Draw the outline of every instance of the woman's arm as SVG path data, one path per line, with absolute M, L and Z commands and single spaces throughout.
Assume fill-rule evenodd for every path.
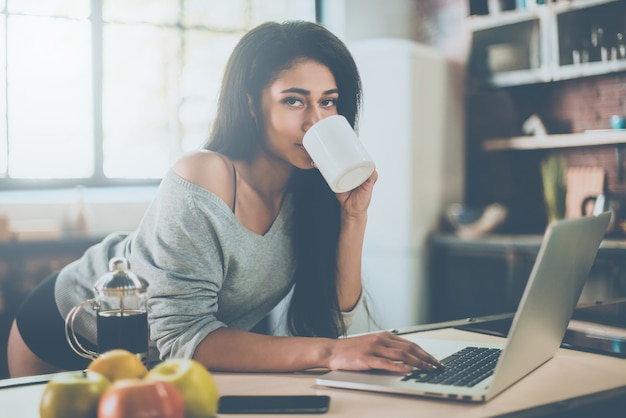
M 367 215 L 364 214 L 358 217 L 346 216 L 342 216 L 337 252 L 337 292 L 339 307 L 342 312 L 349 312 L 354 308 L 358 301 L 362 292 L 361 270 L 363 241 L 367 219 Z
M 378 173 L 375 170 L 368 180 L 356 189 L 345 193 L 336 194 L 341 204 L 341 228 L 338 242 L 337 257 L 337 292 L 340 311 L 346 312 L 352 310 L 356 304 L 362 292 L 361 275 L 362 251 L 367 219 L 367 209 L 370 203 L 374 185 L 378 177 Z
M 322 338 L 269 336 L 228 328 L 220 328 L 203 339 L 196 348 L 193 358 L 204 364 L 209 370 L 274 372 L 293 371 L 315 368 L 354 370 L 382 369 L 398 372 L 408 372 L 415 367 L 427 370 L 432 370 L 442 365 L 438 361 L 428 354 L 417 345 L 403 338 L 387 332 L 368 334 L 356 337 L 334 339 Z

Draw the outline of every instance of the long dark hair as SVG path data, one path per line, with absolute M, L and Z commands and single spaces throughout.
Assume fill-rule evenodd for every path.
M 234 159 L 249 160 L 254 156 L 262 142 L 264 133 L 250 112 L 250 105 L 256 115 L 261 115 L 260 104 L 263 89 L 275 81 L 281 71 L 289 68 L 299 59 L 311 59 L 328 67 L 334 76 L 339 92 L 337 111 L 347 119 L 354 129 L 356 125 L 361 101 L 361 82 L 355 62 L 343 42 L 321 25 L 312 22 L 292 21 L 280 24 L 273 22 L 264 23 L 245 34 L 235 48 L 227 64 L 218 104 L 218 110 L 206 148 L 222 153 Z M 293 194 L 294 210 L 294 232 L 297 261 L 294 290 L 288 312 L 289 331 L 295 335 L 335 337 L 346 333 L 338 303 L 336 286 L 337 270 L 337 247 L 340 225 L 340 206 L 336 197 L 324 181 L 318 170 L 295 170 L 290 182 L 289 191 Z

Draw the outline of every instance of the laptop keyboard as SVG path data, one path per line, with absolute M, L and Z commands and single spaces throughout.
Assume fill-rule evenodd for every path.
M 440 361 L 446 365 L 444 370 L 430 371 L 416 370 L 402 378 L 402 381 L 413 381 L 423 383 L 471 387 L 493 374 L 501 349 L 478 347 L 467 347 Z

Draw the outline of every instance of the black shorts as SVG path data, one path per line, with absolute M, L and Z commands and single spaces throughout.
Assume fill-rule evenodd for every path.
M 64 370 L 78 370 L 86 368 L 90 361 L 76 354 L 70 347 L 65 335 L 65 320 L 58 311 L 54 296 L 54 289 L 58 272 L 47 278 L 30 293 L 20 307 L 16 315 L 16 323 L 23 340 L 32 352 L 45 362 Z M 87 349 L 97 352 L 97 347 L 86 339 L 78 336 L 79 342 Z

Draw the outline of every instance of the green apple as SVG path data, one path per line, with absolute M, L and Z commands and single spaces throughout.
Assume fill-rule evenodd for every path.
M 50 380 L 47 384 L 40 400 L 39 409 L 41 418 L 95 418 L 97 413 L 98 403 L 101 396 L 111 384 L 107 378 L 99 373 L 88 371 L 76 371 L 57 375 Z
M 144 378 L 148 380 L 158 380 L 171 382 L 176 386 L 182 395 L 184 400 L 186 412 L 186 418 L 205 418 L 217 416 L 217 410 L 219 398 L 218 388 L 210 372 L 198 361 L 191 359 L 168 359 L 154 366 Z
M 178 389 L 171 383 L 164 381 L 149 381 L 138 379 L 121 379 L 112 384 L 101 397 L 98 409 L 98 418 L 185 418 L 185 413 L 184 401 Z

